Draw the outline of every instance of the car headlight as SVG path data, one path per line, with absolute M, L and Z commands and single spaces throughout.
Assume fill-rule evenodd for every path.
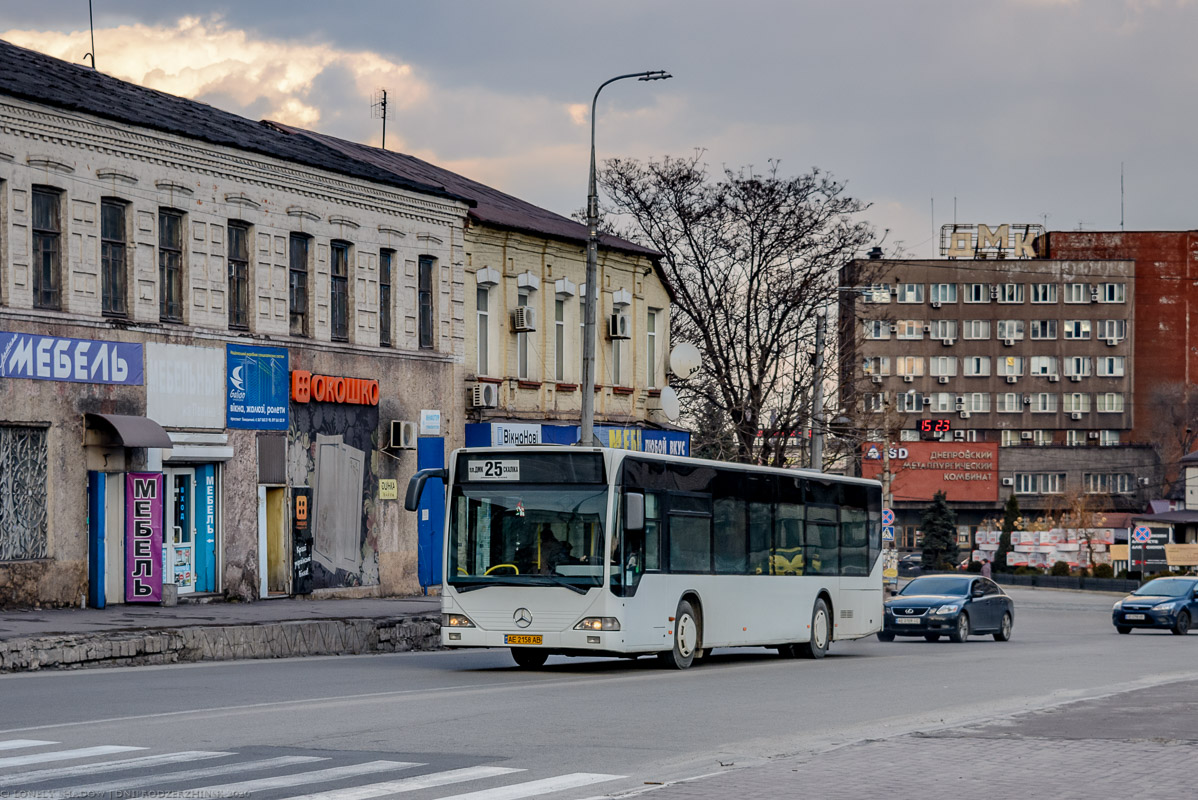
M 947 604 L 940 607 L 936 610 L 936 614 L 948 614 L 957 612 L 960 608 L 960 604 Z
M 1121 610 L 1122 608 L 1122 604 L 1123 600 L 1115 602 L 1112 608 L 1113 611 Z
M 574 630 L 616 631 L 621 629 L 618 619 L 611 617 L 588 617 L 583 619 L 574 626 Z
M 442 614 L 442 627 L 453 628 L 471 628 L 475 627 L 474 623 L 467 617 L 461 614 Z
M 1165 602 L 1153 606 L 1153 610 L 1160 611 L 1164 611 L 1173 610 L 1177 606 L 1179 601 L 1173 600 Z

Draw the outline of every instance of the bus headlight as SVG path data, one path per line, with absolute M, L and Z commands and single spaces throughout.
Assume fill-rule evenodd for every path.
M 474 623 L 467 617 L 461 614 L 442 614 L 442 627 L 451 628 L 471 628 L 475 627 Z
M 621 629 L 619 621 L 613 617 L 589 617 L 582 620 L 574 626 L 575 630 L 616 631 Z

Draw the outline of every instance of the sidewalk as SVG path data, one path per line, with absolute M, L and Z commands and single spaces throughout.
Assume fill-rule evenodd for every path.
M 113 605 L 103 609 L 39 609 L 0 611 L 0 673 L 43 669 L 178 663 L 193 661 L 403 651 L 439 648 L 440 596 L 420 596 L 403 598 L 325 599 L 314 600 L 290 598 L 243 603 L 219 602 L 162 607 L 155 605 Z

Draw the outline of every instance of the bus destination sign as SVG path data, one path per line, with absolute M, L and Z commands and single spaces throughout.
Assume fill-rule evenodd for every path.
M 520 461 L 515 459 L 488 459 L 486 460 L 469 460 L 467 467 L 467 481 L 493 480 L 520 481 Z

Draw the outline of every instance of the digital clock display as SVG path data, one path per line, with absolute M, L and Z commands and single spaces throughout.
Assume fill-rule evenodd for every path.
M 931 439 L 940 438 L 951 431 L 951 420 L 947 418 L 930 418 L 918 420 L 918 429 L 922 439 Z

